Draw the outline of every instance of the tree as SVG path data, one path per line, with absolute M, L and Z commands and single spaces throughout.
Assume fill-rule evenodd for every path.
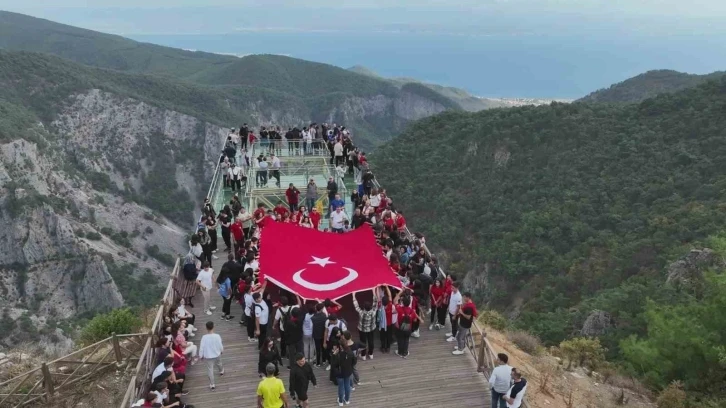
M 682 382 L 674 381 L 660 393 L 657 399 L 657 408 L 685 408 L 686 393 L 683 389 Z
M 604 356 L 605 350 L 600 343 L 599 338 L 592 338 L 581 337 L 561 342 L 559 348 L 562 354 L 568 361 L 568 370 L 573 362 L 579 366 L 593 369 L 599 366 L 604 360 Z

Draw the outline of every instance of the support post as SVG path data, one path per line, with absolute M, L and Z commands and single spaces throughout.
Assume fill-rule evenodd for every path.
M 115 332 L 113 332 L 112 335 L 112 342 L 114 353 L 116 360 L 117 363 L 121 363 L 123 359 L 123 358 L 118 338 Z
M 54 393 L 54 386 L 52 376 L 48 367 L 44 361 L 41 367 L 42 374 L 43 376 L 43 380 L 47 395 L 46 397 L 46 401 L 50 402 Z
M 487 333 L 482 332 L 482 336 L 481 334 L 479 349 L 477 357 L 477 367 L 479 372 L 481 372 L 483 367 L 486 365 L 486 356 L 487 350 L 485 338 Z

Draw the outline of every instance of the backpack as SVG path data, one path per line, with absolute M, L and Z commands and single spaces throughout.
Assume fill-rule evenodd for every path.
M 412 331 L 412 323 L 411 319 L 410 312 L 406 311 L 406 314 L 403 315 L 399 324 L 399 330 L 403 333 L 410 334 Z
M 289 327 L 293 327 L 293 324 L 295 324 L 295 320 L 293 316 L 291 315 L 293 310 L 293 308 L 291 305 L 287 311 L 288 312 L 281 312 L 281 321 L 282 327 L 288 328 Z
M 195 281 L 197 278 L 198 274 L 195 263 L 188 263 L 183 266 L 183 274 L 185 279 L 189 281 Z

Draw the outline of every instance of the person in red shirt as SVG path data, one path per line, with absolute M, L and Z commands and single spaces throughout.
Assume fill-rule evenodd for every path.
M 342 309 L 342 305 L 336 301 L 335 301 L 328 298 L 322 303 L 324 303 L 327 314 L 330 315 L 332 314 L 339 315 L 340 310 Z
M 265 204 L 259 202 L 258 207 L 254 212 L 252 217 L 256 220 L 263 216 L 267 214 L 267 210 Z
M 289 210 L 285 207 L 283 202 L 279 202 L 275 207 L 273 210 L 276 215 L 278 220 L 282 220 L 283 219 L 285 215 L 289 215 Z
M 295 187 L 293 183 L 290 183 L 288 188 L 285 193 L 286 195 L 287 201 L 291 211 L 296 211 L 298 207 L 300 191 Z
M 390 232 L 393 232 L 395 228 L 395 223 L 393 219 L 390 211 L 384 211 L 382 217 L 383 224 L 385 229 Z
M 312 223 L 313 227 L 313 229 L 318 230 L 319 230 L 319 227 L 321 218 L 321 214 L 318 212 L 317 207 L 313 207 L 309 215 L 311 223 Z
M 446 305 L 444 301 L 446 296 L 446 291 L 441 281 L 437 279 L 430 288 L 431 311 L 429 331 L 435 328 L 438 330 L 445 326 L 445 319 L 447 311 Z
M 239 248 L 244 246 L 244 240 L 245 238 L 243 228 L 242 220 L 238 218 L 230 227 L 230 231 L 235 241 L 235 247 Z
M 268 225 L 275 222 L 270 211 L 265 215 L 255 220 L 257 226 L 260 231 L 262 230 Z
M 249 144 L 252 145 L 256 140 L 256 138 L 253 132 L 249 132 L 248 136 Z
M 404 359 L 409 355 L 409 343 L 413 327 L 415 321 L 424 322 L 416 312 L 413 303 L 414 296 L 412 296 L 412 291 L 408 288 L 404 288 L 404 290 L 398 293 L 394 302 L 397 304 L 396 309 L 398 318 L 397 321 L 398 350 L 393 351 Z
M 406 226 L 406 221 L 401 211 L 399 210 L 396 215 L 396 220 L 395 218 L 396 225 L 396 229 L 400 231 L 404 229 Z
M 469 334 L 472 325 L 478 314 L 476 307 L 472 301 L 470 292 L 465 292 L 463 295 L 463 302 L 457 314 L 459 321 L 458 329 L 456 335 L 457 346 L 451 353 L 455 355 L 462 355 L 465 353 L 466 339 Z

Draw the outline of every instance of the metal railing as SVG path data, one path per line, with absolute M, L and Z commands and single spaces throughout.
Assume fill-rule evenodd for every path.
M 311 143 L 301 140 L 259 140 L 254 142 L 251 146 L 255 148 L 260 154 L 268 155 L 273 153 L 281 157 L 290 156 L 326 156 L 330 158 L 331 154 L 326 142 L 321 139 L 314 139 Z

